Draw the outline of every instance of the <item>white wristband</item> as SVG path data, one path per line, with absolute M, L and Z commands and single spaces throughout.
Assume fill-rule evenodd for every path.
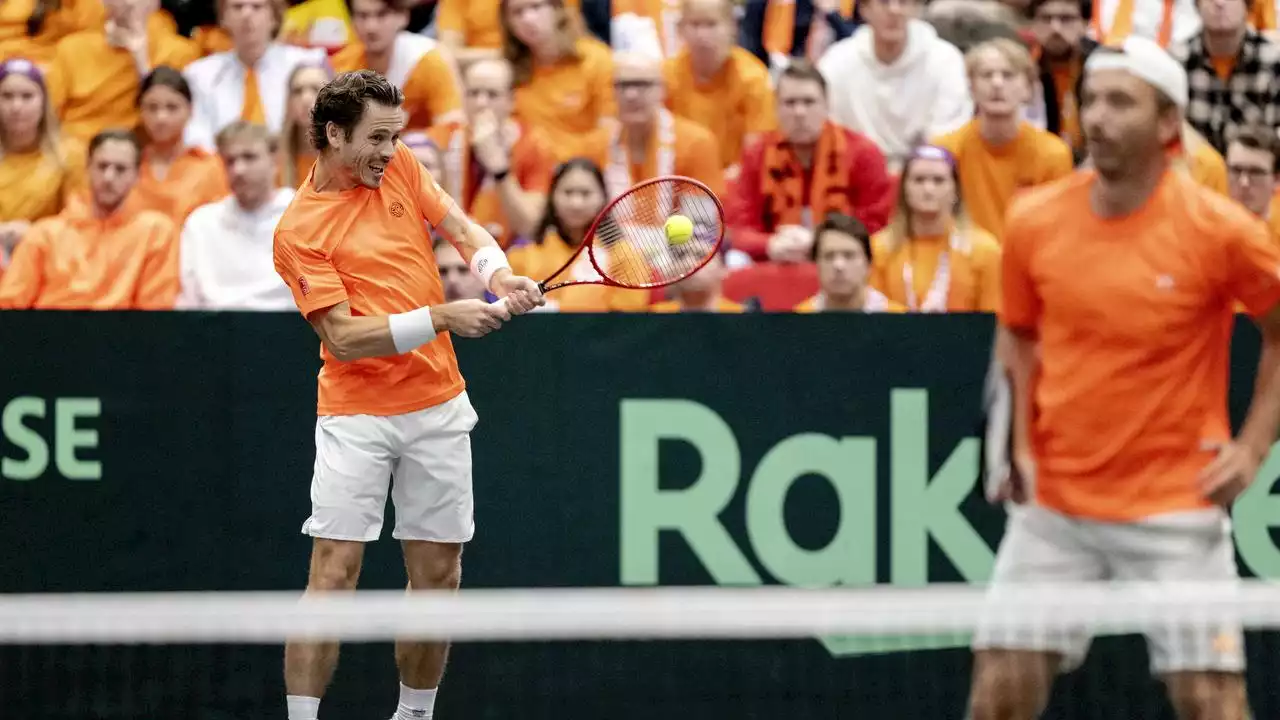
M 407 312 L 390 315 L 388 319 L 390 333 L 397 353 L 405 354 L 435 339 L 437 333 L 434 327 L 429 307 L 423 307 Z
M 500 269 L 504 268 L 510 270 L 510 266 L 504 252 L 496 246 L 486 246 L 477 251 L 471 259 L 471 268 L 474 273 L 481 278 L 485 288 L 491 291 L 490 283 L 495 273 Z

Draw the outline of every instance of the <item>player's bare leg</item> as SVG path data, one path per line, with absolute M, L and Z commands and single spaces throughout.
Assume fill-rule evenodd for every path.
M 1243 675 L 1229 672 L 1176 672 L 1167 674 L 1163 677 L 1172 704 L 1179 720 L 1247 720 L 1249 716 L 1245 683 Z
M 396 660 L 401 680 L 401 701 L 395 720 L 406 720 L 432 717 L 436 691 L 443 677 L 449 646 L 447 642 L 425 642 L 401 641 L 395 645 Z M 462 544 L 407 540 L 402 543 L 410 590 L 455 590 L 460 586 Z
M 364 542 L 359 542 L 314 538 L 307 590 L 307 594 L 330 592 L 352 591 L 356 588 L 362 565 Z M 330 682 L 337 666 L 339 649 L 338 643 L 291 642 L 286 645 L 285 658 L 285 682 L 288 695 L 307 698 L 321 698 Z
M 1061 660 L 1058 654 L 1016 650 L 977 650 L 975 654 L 968 720 L 1034 720 L 1039 717 L 1046 703 Z

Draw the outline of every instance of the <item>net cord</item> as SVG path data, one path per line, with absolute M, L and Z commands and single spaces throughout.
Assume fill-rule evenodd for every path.
M 1043 633 L 1058 628 L 1087 628 L 1095 634 L 1122 634 L 1175 625 L 1203 626 L 1207 621 L 1238 623 L 1244 627 L 1280 627 L 1280 585 L 1246 579 L 1234 583 L 1086 584 L 1021 586 L 993 591 L 980 585 L 933 585 L 917 588 L 878 587 L 811 590 L 778 587 L 724 588 L 467 589 L 455 593 L 379 591 L 303 596 L 296 592 L 39 594 L 0 596 L 0 644 L 280 643 L 288 639 L 340 639 L 344 641 L 384 641 L 392 638 L 467 641 L 538 641 L 609 639 L 786 639 L 838 634 L 874 635 L 971 632 L 984 621 L 1004 627 L 1029 627 Z

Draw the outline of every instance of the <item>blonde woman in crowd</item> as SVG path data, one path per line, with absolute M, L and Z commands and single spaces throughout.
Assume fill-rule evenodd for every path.
M 288 98 L 287 113 L 281 135 L 281 156 L 280 169 L 282 186 L 297 189 L 306 178 L 317 157 L 309 138 L 310 113 L 320 89 L 334 76 L 326 64 L 305 64 L 294 69 L 288 79 Z
M 44 76 L 34 64 L 24 59 L 11 59 L 0 64 L 0 186 L 6 189 L 0 193 L 0 266 L 6 265 L 8 256 L 34 221 L 57 214 L 64 209 L 71 195 L 84 187 L 85 160 L 83 147 L 77 141 L 62 139 L 46 90 Z
M 560 269 L 580 247 L 590 226 L 607 201 L 605 182 L 601 169 L 589 159 L 574 158 L 557 167 L 552 179 L 548 207 L 532 243 L 509 250 L 507 254 L 513 273 L 530 277 L 543 278 Z M 644 291 L 624 290 L 598 285 L 582 285 L 563 289 L 548 297 L 547 308 L 567 312 L 639 311 L 647 308 L 649 297 Z M 584 253 L 574 266 L 561 275 L 559 279 L 590 279 L 599 277 Z
M 963 211 L 958 174 L 954 158 L 944 149 L 934 146 L 920 146 L 909 155 L 904 165 L 895 214 L 888 227 L 872 238 L 873 262 L 871 284 L 893 301 L 906 307 L 908 312 L 997 312 L 1000 296 L 1000 247 L 990 234 L 971 225 Z
M 173 68 L 163 66 L 154 70 L 141 82 L 137 102 L 141 123 L 139 135 L 144 147 L 137 183 L 133 191 L 138 207 L 163 213 L 180 228 L 193 209 L 224 198 L 230 192 L 222 162 L 217 155 L 201 148 L 188 146 L 184 141 L 184 132 L 191 115 L 191 91 L 181 72 Z
M 613 65 L 610 48 L 597 40 L 581 36 L 562 0 L 502 0 L 503 55 L 512 66 L 515 91 L 515 115 L 522 123 L 543 133 L 559 161 L 590 153 L 592 137 L 605 118 L 612 118 L 616 113 L 613 84 Z

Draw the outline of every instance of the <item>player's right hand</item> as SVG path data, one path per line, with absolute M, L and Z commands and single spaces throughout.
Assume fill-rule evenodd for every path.
M 504 303 L 491 304 L 482 300 L 472 300 L 468 299 L 447 303 L 432 312 L 445 315 L 442 319 L 446 330 L 462 337 L 475 338 L 481 337 L 501 327 L 511 316 Z

